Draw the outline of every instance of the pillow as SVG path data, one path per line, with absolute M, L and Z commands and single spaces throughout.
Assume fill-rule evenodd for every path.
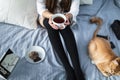
M 36 22 L 37 18 L 38 14 L 37 15 L 36 4 L 36 0 L 0 0 L 0 22 L 3 22 L 17 25 L 25 27 L 31 29 L 36 29 L 37 27 L 37 20 Z
M 87 4 L 93 4 L 93 0 L 80 0 L 80 5 Z

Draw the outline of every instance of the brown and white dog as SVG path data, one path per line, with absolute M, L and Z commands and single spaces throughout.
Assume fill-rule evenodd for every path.
M 89 55 L 91 59 L 97 67 L 102 74 L 107 77 L 113 75 L 120 75 L 120 57 L 116 56 L 114 52 L 113 52 L 111 47 L 109 41 L 103 38 L 99 37 L 97 37 L 97 34 L 101 26 L 103 21 L 102 20 L 102 19 L 98 17 L 94 17 L 90 19 L 91 24 L 92 23 L 95 23 L 97 25 L 97 29 L 96 29 L 92 38 L 88 45 L 88 47 Z

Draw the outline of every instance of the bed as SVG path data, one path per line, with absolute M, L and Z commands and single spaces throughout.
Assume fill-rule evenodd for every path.
M 0 22 L 0 57 L 7 49 L 11 48 L 20 58 L 19 62 L 18 63 L 12 73 L 8 79 L 9 80 L 65 80 L 66 76 L 64 68 L 57 55 L 55 55 L 55 51 L 53 50 L 49 40 L 48 35 L 45 28 L 43 28 L 38 24 L 37 26 L 39 27 L 36 29 L 30 29 L 32 30 L 13 24 L 6 23 L 4 22 Z M 116 53 L 116 55 L 120 56 L 120 42 L 115 36 L 115 35 L 111 29 L 111 25 L 117 18 L 119 21 L 120 17 L 120 6 L 114 1 L 116 0 L 93 0 L 93 4 L 91 5 L 82 5 L 81 4 L 79 13 L 77 17 L 77 24 L 71 27 L 74 33 L 76 40 L 79 53 L 79 57 L 81 65 L 82 70 L 85 76 L 86 80 L 120 80 L 120 76 L 118 76 L 104 77 L 99 71 L 94 64 L 92 64 L 90 59 L 88 55 L 87 47 L 88 43 L 92 37 L 93 35 L 94 30 L 96 29 L 96 25 L 92 24 L 89 23 L 89 19 L 93 16 L 97 16 L 102 18 L 104 22 L 101 29 L 98 34 L 101 35 L 105 36 L 109 36 L 111 38 L 108 40 L 112 41 L 115 46 L 116 47 L 112 50 Z M 46 53 L 46 56 L 44 61 L 38 64 L 32 64 L 26 61 L 25 57 L 26 51 L 30 46 L 40 46 L 44 48 Z M 118 0 L 119 2 L 120 4 L 120 0 Z

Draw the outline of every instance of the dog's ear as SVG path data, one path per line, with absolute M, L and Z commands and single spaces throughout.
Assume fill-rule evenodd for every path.
M 116 58 L 116 59 L 112 61 L 115 65 L 120 65 L 120 58 Z
M 117 61 L 115 60 L 111 61 L 116 65 L 119 65 Z

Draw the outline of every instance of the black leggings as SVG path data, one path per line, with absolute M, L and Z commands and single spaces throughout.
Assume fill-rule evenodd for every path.
M 67 26 L 65 29 L 61 30 L 56 30 L 51 27 L 48 22 L 48 19 L 45 19 L 43 23 L 47 30 L 50 41 L 58 56 L 63 64 L 64 67 L 66 71 L 67 76 L 67 80 L 85 80 L 84 77 L 84 76 L 80 67 L 80 63 L 79 61 L 77 48 L 75 40 L 73 33 L 70 28 L 70 26 Z M 73 65 L 74 69 L 72 68 L 65 53 L 60 37 L 59 33 L 61 33 L 62 36 L 65 43 L 66 48 L 68 51 Z

